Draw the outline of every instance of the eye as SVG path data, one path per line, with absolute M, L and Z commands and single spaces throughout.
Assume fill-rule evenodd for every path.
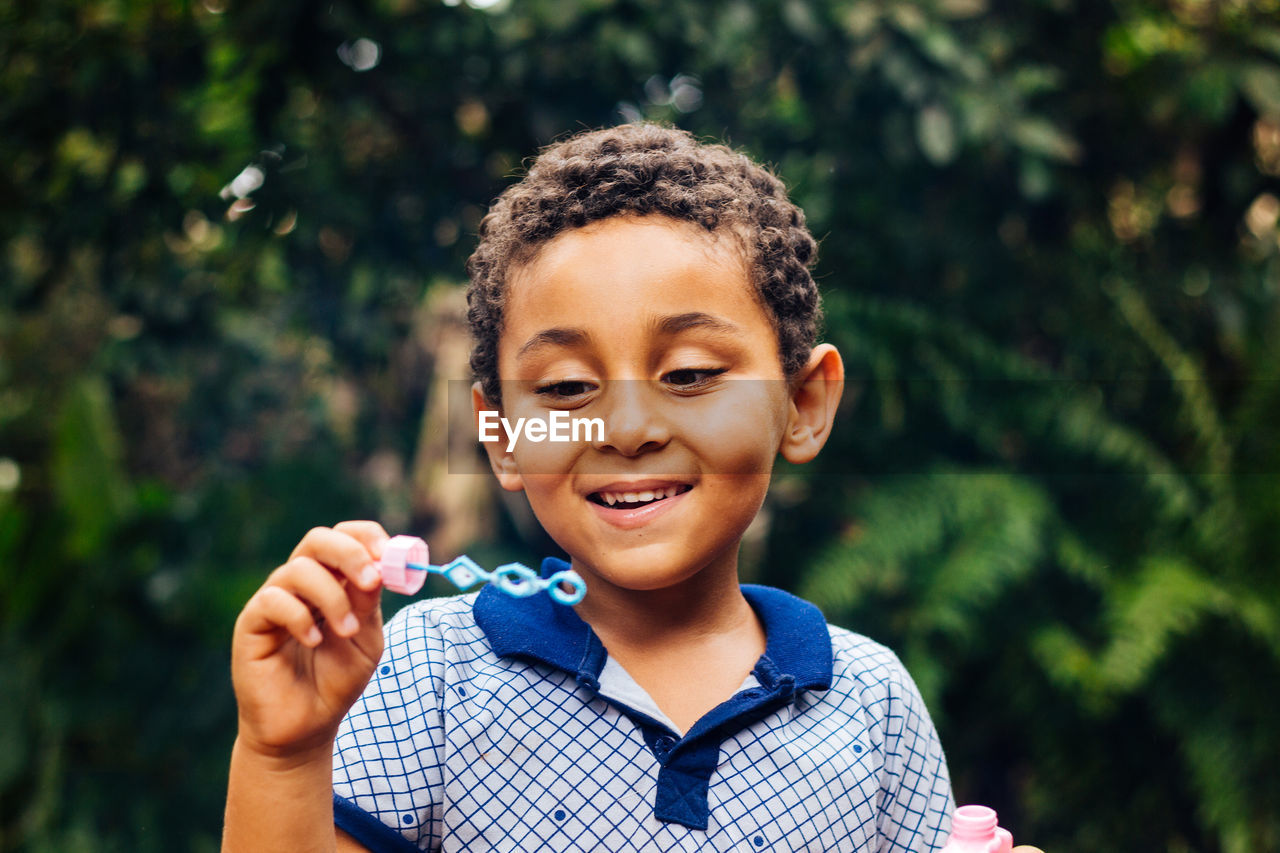
M 679 390 L 696 390 L 709 384 L 718 376 L 726 372 L 727 368 L 683 368 L 669 372 L 662 376 L 662 381 Z
M 581 399 L 596 389 L 595 384 L 582 380 L 566 380 L 537 386 L 534 393 L 552 402 L 572 402 Z

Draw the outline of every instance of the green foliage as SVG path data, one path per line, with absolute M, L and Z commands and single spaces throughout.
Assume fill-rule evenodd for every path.
M 574 129 L 643 116 L 727 140 L 778 166 L 821 240 L 829 335 L 846 356 L 851 380 L 839 430 L 812 470 L 786 473 L 774 497 L 763 579 L 810 595 L 833 619 L 896 647 L 920 682 L 944 736 L 960 800 L 995 804 L 1021 837 L 1051 850 L 1280 850 L 1279 728 L 1270 709 L 1280 691 L 1280 382 L 1280 7 L 1273 1 L 988 4 L 985 0 L 722 0 L 678 4 L 638 0 L 282 4 L 56 1 L 0 7 L 0 457 L 0 851 L 214 849 L 235 716 L 224 662 L 231 624 L 242 603 L 308 526 L 364 515 L 427 534 L 449 520 L 416 493 L 434 377 L 449 378 L 448 323 L 422 302 L 427 283 L 454 287 L 484 207 L 539 145 Z M 491 554 L 537 551 L 518 510 L 477 546 Z
M 131 496 L 122 467 L 122 445 L 104 383 L 97 377 L 85 377 L 69 390 L 57 423 L 52 452 L 52 473 L 55 499 L 65 510 L 68 535 L 66 544 L 72 555 L 87 559 L 102 552 L 110 534 L 131 513 Z

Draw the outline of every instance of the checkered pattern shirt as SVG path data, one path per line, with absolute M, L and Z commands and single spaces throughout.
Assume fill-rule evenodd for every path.
M 368 687 L 341 724 L 334 755 L 335 821 L 372 851 L 849 851 L 926 853 L 943 847 L 954 807 L 946 765 L 933 724 L 911 679 L 892 652 L 864 637 L 827 625 L 818 608 L 779 590 L 745 585 L 742 590 L 766 627 L 766 650 L 742 689 L 681 734 L 606 651 L 590 628 L 569 608 L 554 604 L 544 595 L 515 600 L 489 587 L 477 595 L 422 601 L 405 608 L 386 626 L 387 648 Z M 549 559 L 543 574 L 566 567 Z

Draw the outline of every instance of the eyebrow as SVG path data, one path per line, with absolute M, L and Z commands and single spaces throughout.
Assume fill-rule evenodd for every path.
M 742 331 L 737 325 L 713 315 L 702 312 L 688 312 L 661 318 L 656 324 L 656 330 L 660 333 L 666 335 L 673 335 L 692 329 L 705 329 L 712 332 L 723 334 L 738 334 Z
M 563 346 L 576 346 L 585 343 L 590 336 L 582 329 L 567 327 L 553 327 L 536 333 L 520 347 L 516 354 L 516 358 L 522 358 L 531 351 L 548 345 Z

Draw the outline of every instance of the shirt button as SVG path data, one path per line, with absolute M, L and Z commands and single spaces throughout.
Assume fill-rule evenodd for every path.
M 676 740 L 672 737 L 668 735 L 662 735 L 656 739 L 654 746 L 655 752 L 661 757 L 665 757 L 672 749 L 676 745 Z

